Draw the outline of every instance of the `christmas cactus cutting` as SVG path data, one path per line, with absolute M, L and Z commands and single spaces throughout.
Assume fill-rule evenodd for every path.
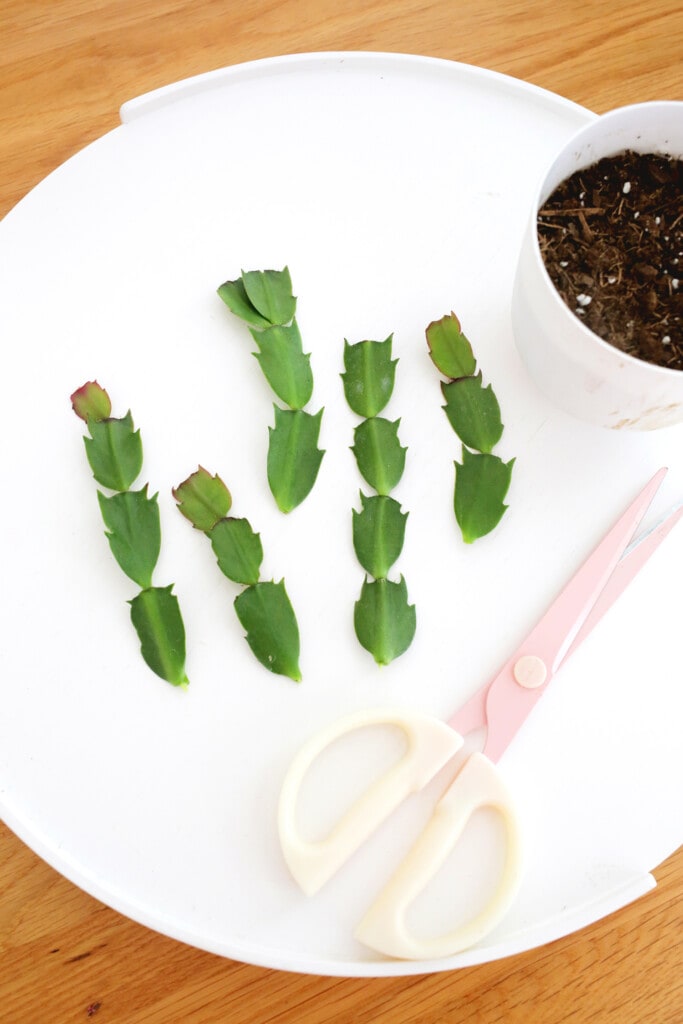
M 96 481 L 111 494 L 98 491 L 98 499 L 111 551 L 123 572 L 142 589 L 130 602 L 131 619 L 140 641 L 142 657 L 154 673 L 175 686 L 186 687 L 189 681 L 185 672 L 186 643 L 184 625 L 177 597 L 172 591 L 172 585 L 161 587 L 153 585 L 152 576 L 160 553 L 161 541 L 158 495 L 149 496 L 147 483 L 137 491 L 132 486 L 142 469 L 143 453 L 139 429 L 135 429 L 130 411 L 122 418 L 112 417 L 110 395 L 95 381 L 89 381 L 71 395 L 73 411 L 86 423 L 89 433 L 84 439 L 87 458 Z

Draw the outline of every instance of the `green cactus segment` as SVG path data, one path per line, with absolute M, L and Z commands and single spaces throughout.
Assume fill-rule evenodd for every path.
M 152 583 L 152 574 L 158 559 L 161 543 L 160 521 L 157 495 L 148 497 L 146 484 L 142 490 L 121 492 L 108 497 L 98 491 L 98 499 L 103 519 L 107 530 L 106 534 L 114 557 L 125 574 L 142 588 L 150 588 Z
M 218 521 L 227 516 L 232 504 L 231 493 L 217 474 L 213 476 L 200 466 L 197 471 L 192 474 L 181 484 L 172 491 L 173 495 L 177 502 L 179 511 L 191 522 L 194 527 L 204 532 L 209 532 Z
M 277 325 L 261 330 L 251 329 L 251 333 L 259 348 L 255 356 L 273 391 L 288 407 L 294 410 L 302 409 L 312 397 L 313 387 L 313 377 L 310 362 L 310 354 L 303 354 L 301 337 L 297 323 L 294 319 L 291 324 L 281 326 Z
M 353 451 L 361 474 L 370 486 L 374 488 L 379 494 L 386 495 L 398 484 L 404 471 L 407 448 L 401 446 L 398 434 L 400 419 L 393 422 L 381 417 L 372 417 L 361 422 L 355 429 Z
M 362 511 L 353 510 L 352 517 L 353 541 L 355 553 L 362 567 L 374 578 L 384 578 L 398 558 L 403 548 L 408 513 L 402 512 L 400 504 L 394 499 L 385 495 L 367 496 L 361 492 Z
M 490 453 L 502 436 L 503 430 L 499 404 L 491 386 L 483 387 L 481 372 L 475 376 L 461 378 L 441 385 L 442 392 L 446 403 L 444 409 L 453 429 L 465 445 L 482 453 Z
M 415 606 L 409 604 L 406 582 L 401 575 L 400 582 L 395 582 L 385 579 L 365 580 L 362 587 L 361 594 L 354 607 L 354 623 L 356 634 L 362 646 L 371 653 L 378 665 L 386 665 L 406 651 L 413 640 L 416 628 L 416 617 Z
M 292 293 L 292 283 L 289 271 L 286 266 L 282 271 L 271 270 L 242 272 L 241 279 L 248 299 L 252 307 L 266 319 L 269 324 L 280 325 L 288 324 L 293 319 L 296 309 L 296 299 Z
M 447 378 L 454 379 L 472 376 L 476 370 L 476 362 L 470 342 L 462 332 L 460 323 L 456 315 L 452 313 L 438 320 L 431 323 L 426 330 L 427 339 L 430 355 L 435 365 Z
M 247 585 L 254 584 L 258 581 L 263 557 L 263 550 L 259 534 L 255 533 L 245 518 L 224 518 L 214 525 L 209 534 L 213 550 L 222 573 L 234 582 Z
M 456 478 L 455 482 L 454 503 L 455 516 L 465 542 L 470 543 L 492 531 L 498 524 L 508 506 L 503 503 L 509 488 L 514 460 L 505 463 L 498 457 L 491 454 L 473 453 L 463 446 L 462 453 L 462 464 L 455 463 Z
M 284 410 L 274 405 L 275 426 L 269 428 L 269 441 L 267 463 L 267 475 L 270 489 L 281 512 L 289 513 L 305 499 L 314 485 L 324 453 L 317 447 L 323 410 L 314 415 L 301 410 Z
M 294 316 L 296 308 L 296 299 L 292 293 L 292 283 L 288 268 L 281 271 L 270 270 L 242 272 L 241 277 L 235 280 L 224 282 L 218 289 L 218 294 L 234 315 L 254 327 L 261 329 L 274 325 L 284 325 L 290 323 Z
M 296 299 L 292 293 L 292 284 L 288 267 L 281 271 L 271 270 L 242 272 L 241 278 L 224 282 L 217 290 L 220 297 L 235 316 L 257 329 L 264 329 L 274 325 L 287 325 L 293 320 L 296 309 Z
M 142 590 L 130 603 L 131 619 L 140 640 L 142 656 L 149 667 L 160 677 L 173 685 L 185 688 L 189 683 L 185 670 L 185 630 L 177 598 L 172 592 L 172 586 L 165 587 L 150 587 Z
M 286 676 L 298 683 L 302 679 L 299 664 L 300 640 L 297 621 L 282 579 L 279 583 L 272 581 L 263 581 L 247 587 L 235 600 L 234 605 L 239 620 L 246 632 L 246 639 L 256 658 L 271 672 Z
M 271 323 L 257 311 L 250 302 L 241 278 L 233 281 L 224 282 L 217 290 L 219 296 L 232 313 L 247 324 L 262 329 L 269 327 Z
M 91 437 L 84 437 L 87 458 L 95 478 L 101 485 L 112 490 L 121 491 L 129 489 L 141 471 L 143 455 L 140 433 L 134 429 L 131 413 L 129 411 L 124 418 L 108 418 L 100 421 L 90 418 L 86 421 Z
M 360 416 L 368 418 L 378 415 L 387 404 L 393 391 L 397 359 L 392 360 L 392 335 L 384 341 L 362 341 L 352 345 L 345 341 L 344 350 L 344 359 L 345 371 L 342 375 L 345 396 L 348 404 L 353 411 Z

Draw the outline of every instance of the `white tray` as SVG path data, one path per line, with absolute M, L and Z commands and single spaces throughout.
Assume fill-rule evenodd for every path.
M 630 498 L 662 463 L 672 468 L 651 521 L 683 495 L 681 430 L 642 435 L 595 430 L 553 410 L 533 388 L 512 345 L 508 308 L 517 252 L 534 185 L 562 141 L 593 115 L 584 109 L 514 79 L 445 61 L 400 55 L 332 53 L 279 58 L 222 70 L 136 99 L 122 108 L 123 124 L 52 173 L 0 224 L 0 330 L 5 352 L 0 407 L 3 434 L 2 589 L 3 663 L 0 726 L 0 814 L 22 839 L 74 883 L 145 925 L 216 953 L 271 967 L 326 974 L 387 975 L 431 972 L 481 962 L 543 944 L 612 911 L 654 884 L 648 872 L 677 847 L 683 833 L 679 571 L 683 534 L 679 529 L 564 671 L 501 763 L 525 821 L 528 869 L 515 909 L 484 945 L 442 962 L 388 962 L 353 942 L 352 927 L 429 808 L 422 798 L 400 812 L 319 896 L 308 901 L 291 881 L 280 857 L 274 818 L 280 783 L 292 755 L 310 734 L 339 714 L 386 702 L 447 716 L 498 666 Z M 350 544 L 350 516 L 361 483 L 349 448 L 356 419 L 345 406 L 340 381 L 343 339 L 384 338 L 393 330 L 398 381 L 387 414 L 399 418 L 409 463 L 395 495 L 411 513 L 399 565 L 418 609 L 418 633 L 409 652 L 381 672 L 354 639 L 351 611 L 363 578 Z M 175 583 L 187 627 L 189 692 L 176 691 L 143 665 L 125 603 L 135 592 L 109 554 L 70 392 L 94 376 L 110 391 L 117 416 L 131 408 L 146 450 L 142 479 L 160 494 L 164 546 L 154 581 Z M 288 518 L 277 513 L 264 480 L 272 397 L 253 358 L 251 339 L 214 294 L 218 284 L 241 270 L 284 266 L 291 268 L 305 348 L 313 353 L 314 408 L 325 405 L 321 443 L 327 452 L 313 496 Z M 450 508 L 457 441 L 442 412 L 438 375 L 426 355 L 425 326 L 454 308 L 502 405 L 506 429 L 497 452 L 517 459 L 506 516 L 496 532 L 469 548 L 461 542 Z M 234 515 L 246 515 L 263 537 L 266 575 L 284 576 L 302 628 L 302 685 L 266 673 L 250 655 L 231 605 L 238 590 L 218 573 L 208 542 L 178 515 L 169 490 L 200 464 L 222 475 L 234 495 Z M 438 926 L 443 891 L 423 907 L 425 926 Z M 467 877 L 464 888 L 473 893 L 485 882 Z M 456 868 L 442 883 L 455 892 Z

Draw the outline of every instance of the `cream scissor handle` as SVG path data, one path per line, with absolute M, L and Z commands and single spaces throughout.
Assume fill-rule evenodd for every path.
M 518 889 L 521 872 L 520 846 L 517 823 L 510 798 L 493 764 L 483 754 L 471 754 L 434 809 L 434 814 L 414 845 L 358 926 L 356 937 L 365 944 L 387 955 L 415 959 L 428 959 L 452 955 L 477 942 L 496 926 L 508 909 Z M 283 854 L 292 874 L 306 894 L 313 895 L 409 794 L 423 788 L 462 747 L 463 738 L 443 722 L 429 716 L 408 712 L 363 711 L 341 720 L 314 736 L 295 757 L 284 781 L 279 804 L 279 831 Z M 506 834 L 505 862 L 498 886 L 483 911 L 448 934 L 422 940 L 410 934 L 406 922 L 408 908 L 441 866 L 458 841 L 473 812 L 482 807 L 492 807 L 502 815 Z M 408 740 L 407 752 L 387 773 L 371 785 L 323 840 L 311 842 L 301 839 L 296 826 L 296 807 L 300 788 L 308 770 L 321 752 L 339 737 L 352 730 L 378 724 L 394 725 L 402 729 Z
M 463 738 L 444 723 L 430 716 L 383 709 L 364 711 L 345 717 L 318 733 L 302 747 L 292 762 L 285 778 L 280 797 L 278 815 L 280 841 L 286 862 L 294 878 L 307 895 L 314 894 L 410 793 L 421 790 L 462 746 Z M 401 728 L 408 741 L 407 750 L 400 760 L 370 786 L 334 827 L 325 839 L 312 842 L 302 839 L 297 828 L 296 815 L 297 801 L 302 783 L 309 769 L 317 757 L 338 738 L 351 731 L 373 725 L 392 725 Z
M 431 818 L 413 846 L 358 926 L 355 935 L 364 944 L 389 956 L 410 959 L 431 959 L 454 955 L 478 942 L 494 929 L 507 912 L 516 896 L 521 878 L 521 857 L 518 824 L 508 792 L 492 762 L 481 753 L 473 753 L 468 759 L 437 805 Z M 475 916 L 446 934 L 431 938 L 416 938 L 407 928 L 406 917 L 410 905 L 434 876 L 455 846 L 473 813 L 484 806 L 499 811 L 505 825 L 506 839 L 505 859 L 498 885 L 484 908 Z

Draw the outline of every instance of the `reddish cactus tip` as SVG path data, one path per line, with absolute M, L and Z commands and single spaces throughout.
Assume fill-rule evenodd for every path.
M 86 422 L 90 419 L 97 422 L 107 419 L 111 416 L 111 401 L 106 391 L 95 381 L 89 381 L 73 392 L 70 397 L 74 413 Z

